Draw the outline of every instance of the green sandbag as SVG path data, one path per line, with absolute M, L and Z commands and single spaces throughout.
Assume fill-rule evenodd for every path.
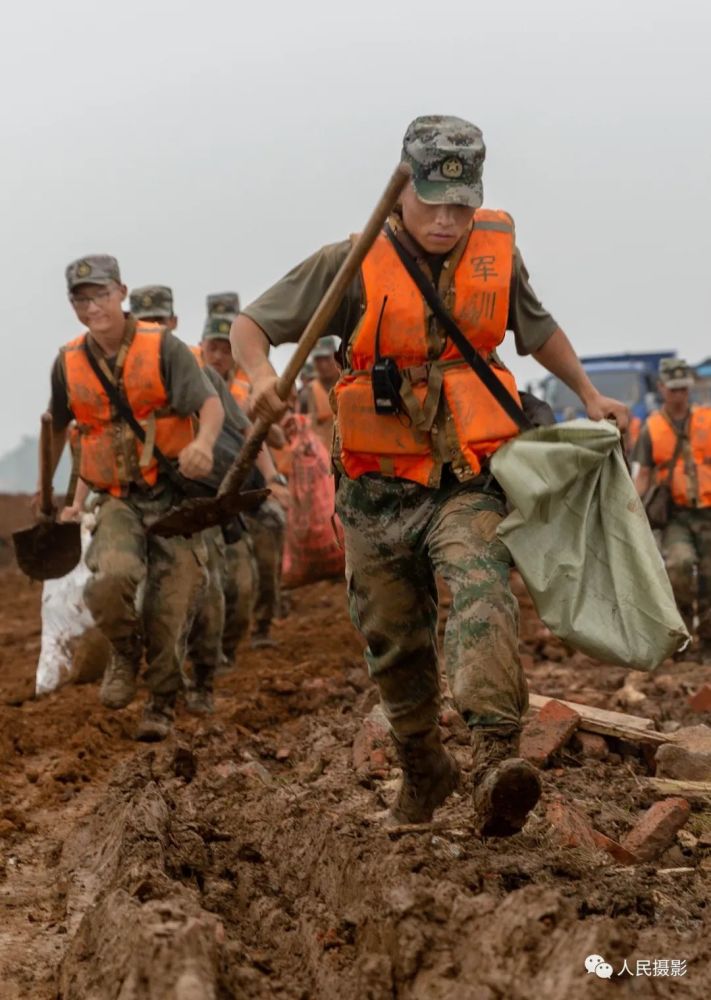
M 581 419 L 525 432 L 499 449 L 491 459 L 492 470 L 505 492 L 513 510 L 497 529 L 531 594 L 539 616 L 557 637 L 598 660 L 641 670 L 652 670 L 687 643 L 689 636 L 678 611 L 665 567 L 624 460 L 619 431 L 612 423 Z

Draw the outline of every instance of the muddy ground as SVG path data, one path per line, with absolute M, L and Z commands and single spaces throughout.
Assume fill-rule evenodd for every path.
M 130 739 L 145 695 L 127 710 L 111 713 L 100 707 L 96 684 L 70 685 L 39 701 L 30 698 L 40 635 L 39 588 L 10 568 L 0 572 L 0 999 L 133 1000 L 258 998 L 366 1000 L 504 1000 L 617 996 L 706 998 L 711 944 L 709 848 L 679 841 L 653 863 L 624 868 L 604 853 L 560 846 L 545 817 L 545 804 L 560 792 L 606 834 L 618 841 L 654 799 L 642 782 L 650 768 L 631 746 L 613 745 L 606 761 L 586 759 L 572 745 L 543 772 L 545 798 L 521 835 L 510 840 L 481 842 L 475 835 L 466 790 L 454 796 L 428 829 L 387 833 L 380 823 L 398 778 L 384 744 L 356 770 L 352 747 L 375 700 L 346 611 L 343 585 L 324 582 L 295 592 L 291 616 L 277 627 L 278 649 L 241 653 L 237 669 L 219 681 L 216 716 L 205 722 L 180 713 L 176 736 L 158 747 L 139 746 Z M 531 687 L 538 692 L 650 716 L 659 723 L 711 721 L 690 712 L 686 697 L 711 669 L 670 662 L 655 679 L 603 666 L 566 652 L 527 617 L 523 644 Z M 625 960 L 686 960 L 685 977 L 617 975 Z M 451 712 L 445 714 L 447 741 L 466 773 L 469 754 L 463 729 Z M 610 982 L 585 973 L 584 960 L 590 954 L 602 955 L 615 969 Z M 711 825 L 711 817 L 696 806 L 686 829 L 697 835 Z M 643 698 L 630 696 L 630 678 Z

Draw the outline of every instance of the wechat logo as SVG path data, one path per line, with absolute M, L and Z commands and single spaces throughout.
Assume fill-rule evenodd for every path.
M 611 965 L 605 961 L 603 957 L 599 955 L 589 955 L 585 960 L 585 967 L 588 973 L 597 975 L 600 979 L 610 979 L 613 973 L 613 969 Z

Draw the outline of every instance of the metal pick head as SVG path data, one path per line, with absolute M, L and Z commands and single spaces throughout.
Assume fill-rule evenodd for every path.
M 148 529 L 150 533 L 160 537 L 169 538 L 178 536 L 187 537 L 206 529 L 224 524 L 241 512 L 256 509 L 271 492 L 267 489 L 242 492 L 235 495 L 225 495 L 212 498 L 202 498 L 190 499 L 153 522 Z

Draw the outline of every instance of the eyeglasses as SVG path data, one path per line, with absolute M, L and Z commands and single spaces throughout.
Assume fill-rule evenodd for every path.
M 99 305 L 106 305 L 112 294 L 112 289 L 103 289 L 91 295 L 81 294 L 83 295 L 70 296 L 70 300 L 75 307 L 79 309 L 85 309 L 92 303 Z

